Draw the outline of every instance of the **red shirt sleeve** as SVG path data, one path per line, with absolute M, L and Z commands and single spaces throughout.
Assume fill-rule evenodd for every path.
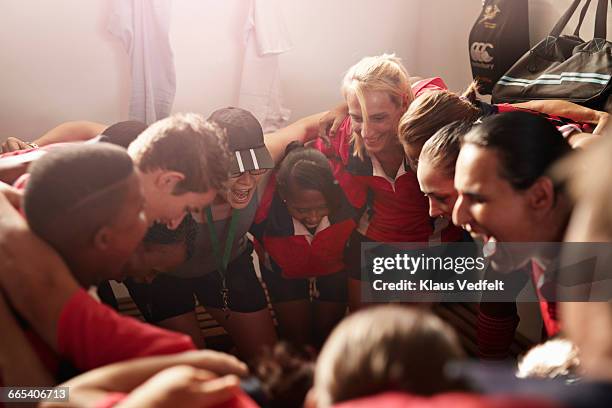
M 532 266 L 531 277 L 539 300 L 541 315 L 547 335 L 550 337 L 557 335 L 561 329 L 556 303 L 547 300 L 544 294 L 546 286 L 548 286 L 548 282 L 545 282 L 542 278 L 546 272 L 536 261 L 531 261 Z M 540 284 L 541 280 L 544 283 Z
M 196 349 L 189 336 L 180 334 L 162 329 L 119 314 L 107 306 L 99 303 L 88 295 L 85 290 L 78 290 L 66 304 L 61 312 L 58 324 L 58 349 L 60 354 L 71 361 L 77 369 L 85 371 L 105 365 L 133 358 L 176 353 Z
M 512 112 L 519 111 L 528 112 L 532 112 L 529 110 L 517 107 L 507 103 L 501 103 L 503 104 L 498 104 L 494 105 L 497 107 L 499 113 Z
M 443 408 L 447 407 L 462 408 L 511 408 L 519 406 L 523 408 L 560 408 L 555 402 L 535 397 L 509 396 L 502 395 L 486 396 L 469 393 L 452 392 L 438 394 L 430 397 L 426 396 L 411 395 L 406 393 L 396 392 L 385 392 L 377 395 L 363 397 L 333 405 L 334 408 L 365 408 L 374 407 L 397 408 L 411 407 L 416 408 Z
M 241 390 L 236 393 L 235 397 L 228 401 L 224 403 L 215 406 L 215 408 L 259 408 L 259 405 L 254 401 L 245 393 Z
M 242 391 L 238 391 L 235 397 L 224 403 L 215 406 L 215 408 L 259 408 L 258 404 Z M 123 393 L 115 392 L 108 394 L 102 399 L 95 403 L 94 408 L 112 408 L 129 396 Z
M 417 97 L 426 91 L 447 90 L 448 88 L 442 79 L 438 77 L 433 77 L 435 78 L 430 78 L 421 80 L 417 82 L 412 85 L 412 90 L 415 97 Z
M 352 206 L 356 208 L 360 208 L 364 206 L 366 201 L 367 186 L 357 181 L 345 168 L 348 163 L 351 153 L 352 124 L 350 116 L 347 116 L 340 125 L 334 137 L 331 138 L 329 147 L 321 139 L 317 139 L 314 145 L 315 148 L 325 154 L 328 158 L 334 174 L 334 176 L 340 185 Z

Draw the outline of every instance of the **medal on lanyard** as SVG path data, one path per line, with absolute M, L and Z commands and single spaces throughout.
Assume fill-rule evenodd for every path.
M 222 257 L 220 245 L 216 230 L 214 227 L 211 207 L 210 206 L 206 208 L 207 224 L 214 254 L 217 264 L 217 269 L 220 275 L 222 286 L 221 293 L 223 304 L 223 310 L 226 314 L 225 316 L 227 320 L 230 316 L 229 299 L 229 292 L 226 281 L 227 269 L 234 240 L 236 224 L 240 210 L 232 208 L 231 219 Z

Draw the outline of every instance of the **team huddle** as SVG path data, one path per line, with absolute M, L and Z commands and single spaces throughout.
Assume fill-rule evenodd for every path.
M 436 244 L 458 242 L 481 244 L 580 241 L 609 241 L 606 174 L 610 163 L 598 156 L 610 151 L 608 113 L 561 101 L 535 101 L 516 104 L 488 104 L 478 99 L 476 82 L 461 95 L 451 92 L 441 78 L 411 78 L 397 57 L 388 54 L 364 58 L 348 69 L 341 84 L 343 103 L 331 110 L 305 118 L 267 135 L 251 112 L 228 106 L 208 116 L 178 113 L 150 125 L 129 121 L 108 126 L 91 122 L 66 122 L 31 143 L 12 137 L 5 142 L 0 160 L 0 265 L 0 306 L 6 333 L 0 380 L 6 385 L 54 385 L 66 381 L 72 391 L 71 406 L 214 406 L 227 400 L 233 406 L 264 406 L 329 406 L 361 400 L 362 406 L 410 406 L 418 396 L 438 396 L 438 404 L 474 406 L 573 406 L 572 392 L 560 389 L 552 400 L 518 394 L 498 401 L 467 377 L 450 375 L 446 365 L 466 356 L 453 329 L 424 306 L 370 305 L 363 297 L 362 244 L 379 243 L 381 254 L 395 249 L 394 243 Z M 612 379 L 609 370 L 611 335 L 600 346 L 585 340 L 584 312 L 611 316 L 608 304 L 561 304 L 547 298 L 541 285 L 551 261 L 535 247 L 508 268 L 518 280 L 532 280 L 544 324 L 543 341 L 560 335 L 577 345 L 585 378 Z M 477 310 L 477 356 L 486 360 L 507 360 L 519 320 L 515 302 L 482 301 Z M 239 358 L 249 363 L 256 385 L 240 380 L 250 368 L 229 354 L 193 350 L 207 348 L 195 309 L 200 304 L 229 335 Z M 118 314 L 110 280 L 123 282 L 146 323 Z M 610 401 L 610 387 L 590 390 L 593 404 Z M 602 170 L 588 175 L 574 169 L 597 164 Z M 608 320 L 598 333 L 610 334 L 612 326 Z M 101 304 L 86 291 L 96 286 Z M 487 279 L 501 272 L 492 267 Z

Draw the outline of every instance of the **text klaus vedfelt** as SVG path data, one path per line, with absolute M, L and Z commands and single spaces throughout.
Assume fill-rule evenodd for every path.
M 484 257 L 432 257 L 423 255 L 419 256 L 410 256 L 406 254 L 397 254 L 392 257 L 374 257 L 372 271 L 376 275 L 381 275 L 386 271 L 401 271 L 413 275 L 419 271 L 452 271 L 459 275 L 472 271 L 482 271 L 487 266 Z M 504 291 L 504 282 L 500 280 L 489 281 L 484 278 L 473 282 L 466 279 L 459 279 L 441 282 L 437 282 L 431 279 L 416 281 L 404 279 L 394 282 L 386 282 L 381 279 L 375 279 L 372 283 L 374 291 L 453 291 L 457 290 L 464 291 Z

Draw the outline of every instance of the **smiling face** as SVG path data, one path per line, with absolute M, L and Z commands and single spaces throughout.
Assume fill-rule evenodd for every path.
M 329 215 L 330 211 L 326 200 L 323 194 L 317 190 L 299 188 L 292 180 L 289 184 L 288 193 L 284 198 L 289 214 L 295 219 L 301 223 L 307 228 L 311 230 L 316 229 L 324 218 Z
M 364 91 L 364 101 L 367 111 L 368 117 L 364 119 L 364 114 L 360 103 L 355 91 L 352 89 L 346 90 L 346 99 L 352 123 L 352 128 L 357 137 L 361 139 L 366 150 L 370 154 L 374 154 L 387 152 L 391 149 L 396 149 L 399 144 L 398 135 L 398 123 L 405 109 L 402 105 L 394 102 L 388 93 L 377 91 Z
M 237 209 L 241 209 L 247 207 L 251 200 L 256 190 L 259 181 L 263 175 L 253 175 L 248 172 L 243 172 L 237 177 L 231 177 L 228 182 L 224 197 L 231 207 Z
M 500 163 L 498 156 L 494 150 L 482 148 L 471 144 L 463 146 L 458 158 L 455 176 L 455 186 L 458 192 L 458 196 L 453 213 L 453 221 L 456 225 L 464 227 L 472 236 L 480 238 L 485 242 L 493 240 L 501 242 L 532 242 L 533 231 L 536 227 L 529 204 L 528 191 L 521 191 L 514 189 L 506 179 L 501 178 L 499 169 Z
M 530 205 L 530 190 L 522 191 L 516 190 L 508 181 L 499 176 L 500 162 L 496 151 L 467 144 L 462 149 L 459 155 L 455 175 L 455 185 L 458 195 L 453 211 L 452 222 L 469 232 L 472 237 L 483 241 L 487 246 L 488 257 L 492 262 L 493 268 L 501 272 L 510 272 L 524 266 L 533 257 L 530 247 L 511 245 L 499 245 L 498 242 L 539 242 L 538 229 L 542 228 L 534 216 L 534 210 Z
M 452 221 L 452 216 L 453 208 L 457 199 L 458 194 L 454 186 L 454 182 L 453 178 L 446 175 L 444 171 L 436 168 L 426 158 L 422 158 L 417 169 L 417 177 L 421 191 L 425 194 L 429 201 L 429 214 L 431 218 L 440 217 Z

